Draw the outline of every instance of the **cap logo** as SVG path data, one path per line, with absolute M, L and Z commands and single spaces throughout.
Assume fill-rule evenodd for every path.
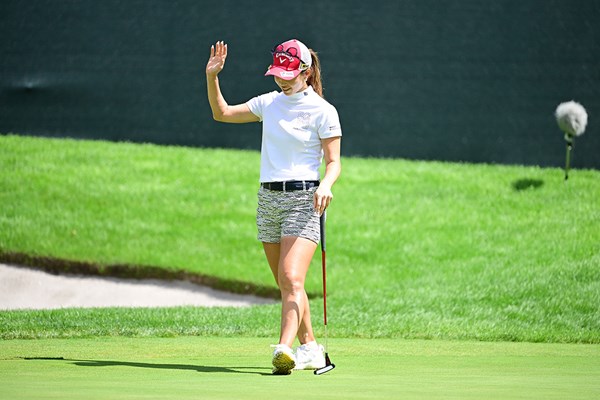
M 273 57 L 272 63 L 269 67 L 265 75 L 272 75 L 280 77 L 283 79 L 288 80 L 295 78 L 300 72 L 308 70 L 311 66 L 312 62 L 311 58 L 310 51 L 305 45 L 296 39 L 292 39 L 285 42 L 274 47 L 271 52 Z
M 309 66 L 304 63 L 300 57 L 298 48 L 291 46 L 286 48 L 281 44 L 272 49 L 273 60 L 273 64 L 272 66 L 286 69 L 287 71 L 302 70 L 308 69 Z

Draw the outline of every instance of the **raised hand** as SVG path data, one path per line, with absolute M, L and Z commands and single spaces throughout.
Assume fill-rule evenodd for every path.
M 223 69 L 227 55 L 227 45 L 222 41 L 218 41 L 215 45 L 211 46 L 210 57 L 207 64 L 206 69 L 206 74 L 209 75 L 216 76 Z

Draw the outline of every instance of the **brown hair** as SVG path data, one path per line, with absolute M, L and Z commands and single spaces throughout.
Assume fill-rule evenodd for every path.
M 317 54 L 313 49 L 309 49 L 311 55 L 312 61 L 312 65 L 310 69 L 312 70 L 307 80 L 308 85 L 312 86 L 314 90 L 319 96 L 324 97 L 323 94 L 322 78 L 321 75 L 320 61 Z

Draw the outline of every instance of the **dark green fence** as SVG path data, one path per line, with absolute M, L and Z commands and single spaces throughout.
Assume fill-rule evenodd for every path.
M 0 4 L 0 132 L 90 138 L 198 146 L 260 149 L 260 125 L 231 126 L 213 122 L 206 98 L 204 68 L 210 44 L 217 40 L 228 41 L 230 55 L 221 77 L 223 92 L 230 103 L 243 102 L 257 94 L 276 89 L 271 78 L 263 77 L 274 44 L 295 36 L 321 53 L 327 98 L 338 107 L 344 131 L 343 154 L 481 162 L 530 164 L 563 166 L 564 142 L 552 115 L 559 102 L 574 100 L 581 102 L 590 115 L 587 133 L 576 141 L 573 166 L 600 168 L 600 135 L 596 123 L 600 110 L 600 0 L 457 0 L 453 1 L 421 0 L 368 2 L 339 0 L 292 2 L 277 7 L 270 3 L 237 1 L 151 1 L 83 0 L 77 1 L 3 0 Z

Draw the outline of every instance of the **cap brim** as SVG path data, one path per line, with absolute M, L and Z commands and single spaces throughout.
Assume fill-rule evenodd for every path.
M 297 70 L 289 71 L 284 68 L 278 67 L 270 67 L 266 73 L 265 72 L 265 76 L 269 76 L 270 75 L 278 77 L 284 80 L 291 80 L 295 78 L 299 75 L 301 71 Z

